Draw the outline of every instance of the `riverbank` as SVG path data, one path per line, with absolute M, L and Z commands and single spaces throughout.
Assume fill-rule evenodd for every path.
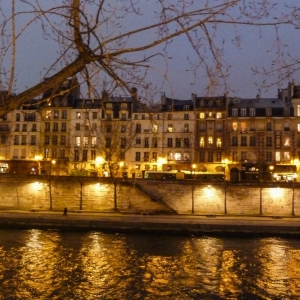
M 206 235 L 226 235 L 241 236 L 245 235 L 266 236 L 287 236 L 300 237 L 300 218 L 293 217 L 289 218 L 251 216 L 207 215 L 158 215 L 136 214 L 126 214 L 109 212 L 105 213 L 79 212 L 68 212 L 68 216 L 63 216 L 63 212 L 45 211 L 0 211 L 0 228 L 21 229 L 53 229 L 79 231 L 79 230 L 90 231 L 121 232 L 148 233 L 183 234 Z

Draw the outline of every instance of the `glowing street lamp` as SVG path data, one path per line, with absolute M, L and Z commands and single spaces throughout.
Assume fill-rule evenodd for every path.
M 39 171 L 41 171 L 40 168 L 40 161 L 42 160 L 42 156 L 40 155 L 35 155 L 34 159 L 38 162 L 38 174 L 39 176 L 41 172 Z

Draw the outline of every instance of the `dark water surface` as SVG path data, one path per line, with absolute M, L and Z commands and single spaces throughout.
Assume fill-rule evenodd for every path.
M 0 230 L 0 299 L 75 299 L 207 299 L 300 299 L 300 240 L 277 238 L 243 238 L 195 237 L 156 235 L 112 234 L 97 232 L 63 232 L 51 230 L 35 230 Z

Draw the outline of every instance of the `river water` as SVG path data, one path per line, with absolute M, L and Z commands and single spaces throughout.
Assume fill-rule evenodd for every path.
M 300 299 L 300 240 L 279 238 L 233 238 L 206 236 L 182 236 L 127 234 L 92 232 L 79 232 L 31 229 L 33 230 L 0 230 L 0 299 L 40 299 L 70 299 L 74 300 L 89 299 L 200 299 Z

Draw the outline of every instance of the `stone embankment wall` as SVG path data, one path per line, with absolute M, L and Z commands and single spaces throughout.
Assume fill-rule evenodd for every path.
M 300 183 L 276 185 L 271 184 L 265 185 L 253 184 L 236 185 L 219 183 L 205 184 L 195 181 L 157 181 L 138 179 L 134 182 L 130 179 L 126 181 L 118 180 L 115 186 L 110 178 L 75 177 L 67 177 L 17 176 L 1 174 L 0 179 L 0 209 L 23 209 L 49 210 L 51 201 L 53 210 L 62 210 L 67 206 L 69 210 L 100 211 L 113 211 L 116 207 L 119 211 L 131 213 L 169 213 L 176 212 L 180 214 L 222 214 L 280 216 L 300 216 Z

